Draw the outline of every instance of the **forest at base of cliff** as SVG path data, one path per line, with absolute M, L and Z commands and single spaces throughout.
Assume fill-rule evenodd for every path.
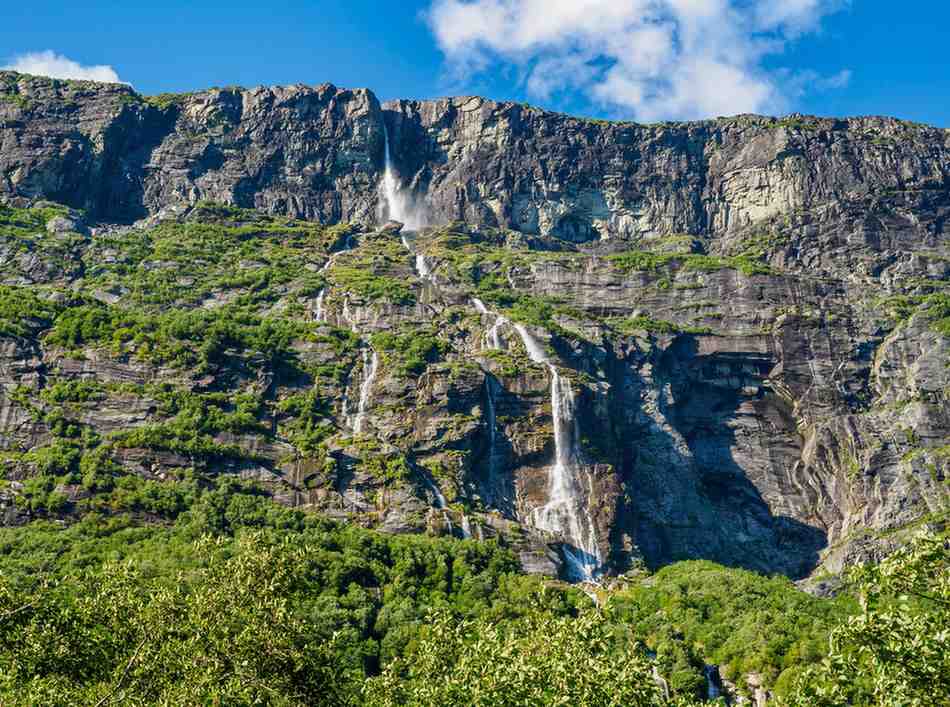
M 0 696 L 4 705 L 136 704 L 605 705 L 701 704 L 709 694 L 703 667 L 713 662 L 740 693 L 748 689 L 750 676 L 786 705 L 924 705 L 950 690 L 950 654 L 947 650 L 950 592 L 946 541 L 927 535 L 882 564 L 863 569 L 836 599 L 819 599 L 799 591 L 790 581 L 699 561 L 679 562 L 654 574 L 636 573 L 611 589 L 599 589 L 597 605 L 577 587 L 519 573 L 516 558 L 498 543 L 385 535 L 275 505 L 251 485 L 225 482 L 197 493 L 172 525 L 143 525 L 126 516 L 89 516 L 70 526 L 43 521 L 0 530 Z

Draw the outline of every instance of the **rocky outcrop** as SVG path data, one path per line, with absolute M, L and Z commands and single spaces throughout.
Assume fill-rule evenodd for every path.
M 44 198 L 84 209 L 102 221 L 127 222 L 203 200 L 243 206 L 325 222 L 373 220 L 376 207 L 376 178 L 383 145 L 382 115 L 378 101 L 368 90 L 345 91 L 326 84 L 315 88 L 300 86 L 249 90 L 219 89 L 192 94 L 144 99 L 126 86 L 45 79 L 0 72 L 0 188 L 0 192 L 30 198 Z
M 0 82 L 0 196 L 39 218 L 3 225 L 0 266 L 4 284 L 32 290 L 68 309 L 97 302 L 106 310 L 233 312 L 300 324 L 278 355 L 233 345 L 213 359 L 156 360 L 154 334 L 69 347 L 51 345 L 52 320 L 5 325 L 0 353 L 0 432 L 11 466 L 0 500 L 7 523 L 32 517 L 21 488 L 42 465 L 28 453 L 59 439 L 50 386 L 78 380 L 106 384 L 92 400 L 70 400 L 63 416 L 114 443 L 114 461 L 129 473 L 150 480 L 174 479 L 198 468 L 261 482 L 279 501 L 388 530 L 500 538 L 515 545 L 526 567 L 555 574 L 570 539 L 536 531 L 530 520 L 549 499 L 556 424 L 551 378 L 558 375 L 573 408 L 571 471 L 588 536 L 611 570 L 696 557 L 799 577 L 882 556 L 922 523 L 945 523 L 948 509 L 950 305 L 947 301 L 950 138 L 945 131 L 888 119 L 738 118 L 649 126 L 591 121 L 475 98 L 379 103 L 370 92 L 332 88 L 217 89 L 189 95 L 142 98 L 126 87 L 55 81 L 2 73 Z M 181 404 L 151 385 L 156 380 L 207 396 L 191 403 L 238 408 L 238 394 L 258 400 L 254 424 L 216 428 L 197 444 L 125 433 L 168 423 Z M 436 227 L 403 235 L 379 202 L 386 134 L 402 190 Z M 66 476 L 55 488 L 77 503 L 97 493 Z M 544 357 L 530 356 L 516 322 L 546 347 Z M 231 254 L 203 242 L 223 233 Z M 262 217 L 261 213 L 307 219 L 307 225 Z M 201 205 L 201 201 L 245 207 L 256 213 Z M 359 223 L 344 229 L 319 229 L 315 224 Z M 46 198 L 74 208 L 50 211 Z
M 579 242 L 608 238 L 637 239 L 676 233 L 728 236 L 770 217 L 808 210 L 864 208 L 874 197 L 890 190 L 946 191 L 950 169 L 950 132 L 878 117 L 844 120 L 791 116 L 783 120 L 751 116 L 681 124 L 643 125 L 584 120 L 510 103 L 498 103 L 473 96 L 429 101 L 394 101 L 383 106 L 387 122 L 392 128 L 395 160 L 404 178 L 426 203 L 435 223 L 457 220 L 556 236 Z
M 0 193 L 50 199 L 91 211 L 102 221 L 128 221 L 169 208 L 208 200 L 331 223 L 341 221 L 375 223 L 380 213 L 377 189 L 383 169 L 384 131 L 389 130 L 393 160 L 404 184 L 424 203 L 433 224 L 457 220 L 584 242 L 607 238 L 635 239 L 674 233 L 727 237 L 768 218 L 809 211 L 813 232 L 828 220 L 865 219 L 864 231 L 876 232 L 873 210 L 885 193 L 900 192 L 942 220 L 950 170 L 950 132 L 886 118 L 826 119 L 795 115 L 781 120 L 748 115 L 693 123 L 643 125 L 578 119 L 525 106 L 470 97 L 380 104 L 369 90 L 344 90 L 328 85 L 246 89 L 231 88 L 144 99 L 126 86 L 52 80 L 0 71 Z

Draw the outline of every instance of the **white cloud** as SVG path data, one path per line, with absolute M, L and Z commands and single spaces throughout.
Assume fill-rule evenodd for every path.
M 66 57 L 49 50 L 45 51 L 26 53 L 13 58 L 10 64 L 1 68 L 28 74 L 47 76 L 53 78 L 86 80 L 116 83 L 122 83 L 117 73 L 111 66 L 105 65 L 84 66 Z
M 830 90 L 839 89 L 847 87 L 850 82 L 852 75 L 850 70 L 845 69 L 831 76 L 816 79 L 816 87 L 820 90 Z
M 515 65 L 523 71 L 525 88 L 534 98 L 547 99 L 556 91 L 579 91 L 610 111 L 632 112 L 640 120 L 697 118 L 747 112 L 785 111 L 790 98 L 799 93 L 800 86 L 787 85 L 789 71 L 768 71 L 763 66 L 765 57 L 782 54 L 789 40 L 819 29 L 821 18 L 841 6 L 842 0 L 433 0 L 426 18 L 457 79 L 499 65 Z M 841 88 L 847 84 L 851 72 L 843 71 L 833 77 L 812 79 L 817 89 Z

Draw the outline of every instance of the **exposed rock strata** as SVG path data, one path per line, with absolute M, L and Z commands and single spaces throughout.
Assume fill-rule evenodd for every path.
M 334 476 L 280 435 L 221 433 L 215 442 L 244 450 L 240 458 L 216 462 L 218 469 L 263 481 L 279 500 L 398 532 L 477 533 L 515 538 L 527 567 L 555 572 L 554 548 L 520 524 L 544 501 L 553 448 L 546 367 L 531 365 L 510 325 L 473 308 L 474 283 L 459 257 L 478 258 L 475 276 L 505 283 L 509 296 L 556 302 L 549 347 L 574 386 L 583 454 L 591 480 L 590 510 L 604 554 L 618 570 L 641 557 L 654 564 L 695 556 L 799 577 L 888 552 L 914 524 L 945 519 L 948 506 L 949 346 L 931 296 L 947 287 L 950 258 L 946 226 L 950 205 L 950 133 L 889 119 L 739 118 L 654 126 L 604 124 L 476 98 L 379 103 L 371 92 L 302 87 L 216 90 L 161 100 L 143 100 L 127 87 L 45 80 L 0 73 L 0 195 L 21 207 L 47 198 L 85 211 L 56 217 L 28 244 L 6 237 L 0 255 L 5 284 L 79 291 L 110 306 L 124 307 L 133 297 L 126 284 L 86 286 L 96 269 L 118 267 L 127 256 L 107 245 L 106 236 L 129 230 L 104 224 L 190 219 L 198 201 L 219 202 L 326 223 L 363 223 L 349 241 L 314 252 L 309 270 L 322 273 L 329 250 L 337 251 L 319 301 L 282 290 L 266 311 L 274 316 L 302 306 L 310 320 L 356 333 L 365 351 L 374 334 L 431 328 L 445 344 L 445 354 L 411 376 L 386 365 L 372 382 L 364 429 L 380 454 L 401 454 L 411 462 L 410 483 L 394 486 L 372 471 L 346 429 L 365 381 L 361 354 L 306 340 L 294 343 L 301 363 L 344 368 L 343 378 L 326 386 L 339 432 L 327 445 Z M 24 390 L 35 398 L 51 379 L 85 379 L 139 386 L 157 378 L 194 390 L 255 390 L 271 404 L 308 386 L 284 379 L 264 358 L 238 353 L 212 372 L 161 367 L 92 346 L 81 355 L 47 346 L 41 328 L 25 336 L 4 336 L 0 354 L 0 436 L 6 449 L 28 450 L 49 443 L 51 431 L 23 405 Z M 436 224 L 463 220 L 447 247 L 444 232 L 421 233 L 413 243 L 431 272 L 421 281 L 409 252 L 386 250 L 386 237 L 398 244 L 398 226 L 380 236 L 369 227 L 378 219 L 384 130 L 389 131 L 396 168 Z M 78 420 L 105 435 L 162 419 L 154 400 L 111 397 L 76 411 Z M 367 266 L 410 287 L 412 302 L 367 298 L 333 272 Z M 125 449 L 120 464 L 146 478 L 163 479 L 195 461 L 167 451 Z M 18 464 L 0 494 L 4 522 L 21 522 L 30 516 L 14 499 L 33 469 Z M 200 304 L 212 312 L 240 294 L 221 288 Z M 631 249 L 654 257 L 631 264 L 611 256 Z M 486 353 L 491 330 L 509 354 Z M 276 430 L 279 414 L 268 406 L 260 422 Z M 168 264 L 145 260 L 134 267 L 155 273 Z M 510 255 L 485 259 L 488 247 Z

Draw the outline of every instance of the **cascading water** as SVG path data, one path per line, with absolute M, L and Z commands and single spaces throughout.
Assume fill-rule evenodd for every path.
M 471 301 L 480 314 L 494 317 L 494 321 L 486 335 L 486 340 L 490 347 L 497 350 L 501 350 L 505 348 L 500 333 L 501 328 L 505 325 L 509 323 L 508 319 L 501 315 L 488 310 L 483 301 L 474 296 Z
M 404 247 L 410 254 L 414 254 L 414 263 L 415 269 L 420 279 L 425 280 L 429 280 L 431 275 L 431 270 L 424 255 L 417 253 L 404 233 L 401 236 L 401 242 Z
M 707 692 L 707 700 L 712 701 L 717 699 L 723 694 L 720 688 L 721 680 L 718 667 L 717 665 L 704 665 L 704 674 L 706 682 Z
M 384 172 L 381 186 L 383 199 L 380 205 L 380 221 L 394 220 L 402 223 L 407 230 L 414 231 L 422 228 L 425 224 L 424 212 L 415 202 L 411 194 L 402 188 L 392 161 L 388 129 L 384 124 Z M 408 246 L 404 239 L 404 245 Z
M 414 200 L 412 194 L 403 189 L 392 162 L 388 129 L 384 125 L 384 153 L 385 159 L 383 180 L 381 185 L 383 198 L 380 204 L 380 220 L 394 220 L 400 222 L 407 231 L 417 231 L 425 226 L 426 222 L 424 209 Z M 404 232 L 401 237 L 402 245 L 415 256 L 415 268 L 420 278 L 427 281 L 431 275 L 431 270 L 425 256 L 415 252 Z
M 315 312 L 315 321 L 319 322 L 323 322 L 325 317 L 324 304 L 326 288 L 321 288 L 317 296 Z
M 421 279 L 430 279 L 431 274 L 431 270 L 429 267 L 425 256 L 421 254 L 416 254 L 415 259 L 415 264 L 416 270 Z
M 551 376 L 551 401 L 555 447 L 555 464 L 551 467 L 547 504 L 533 510 L 530 517 L 535 527 L 563 536 L 570 541 L 562 547 L 572 578 L 579 580 L 591 580 L 599 572 L 602 562 L 593 521 L 581 490 L 574 433 L 575 421 L 573 392 L 569 381 L 563 379 L 541 346 L 522 324 L 515 324 L 514 328 L 519 334 L 532 361 L 547 366 Z
M 318 292 L 316 304 L 315 319 L 318 322 L 324 322 L 326 318 L 326 314 L 324 306 L 325 298 L 328 286 L 325 286 Z M 345 241 L 343 249 L 330 255 L 321 267 L 318 272 L 322 274 L 328 271 L 337 257 L 343 252 L 353 247 L 353 241 L 352 236 Z
M 435 507 L 438 509 L 443 510 L 447 508 L 447 503 L 444 496 L 436 484 L 432 480 L 425 476 L 424 475 L 424 480 L 426 484 L 430 489 L 432 491 L 435 503 Z
M 485 380 L 486 396 L 486 406 L 487 418 L 486 423 L 488 428 L 489 446 L 489 478 L 494 480 L 495 476 L 495 458 L 496 436 L 496 427 L 497 423 L 494 399 L 494 390 L 493 390 L 490 377 L 486 376 Z
M 461 529 L 462 535 L 464 539 L 470 539 L 472 536 L 471 523 L 469 518 L 466 514 L 462 513 L 461 518 Z
M 364 378 L 360 388 L 360 396 L 356 415 L 353 426 L 354 432 L 359 435 L 362 432 L 364 427 L 369 400 L 372 390 L 372 386 L 375 378 L 378 366 L 378 354 L 373 350 L 371 354 L 369 349 L 365 347 L 362 351 L 363 355 L 363 362 Z

